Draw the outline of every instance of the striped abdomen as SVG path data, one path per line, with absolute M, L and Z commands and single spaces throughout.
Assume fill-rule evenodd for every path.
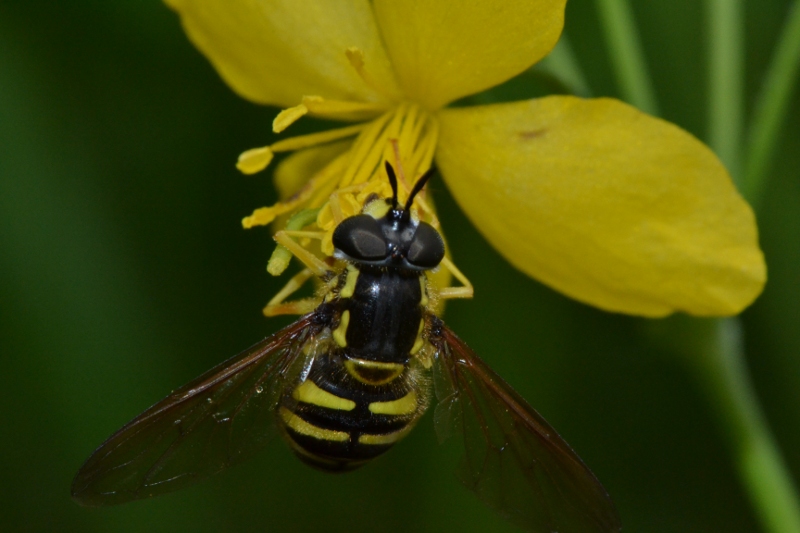
M 340 353 L 326 353 L 317 357 L 305 381 L 285 392 L 278 406 L 278 418 L 289 443 L 301 459 L 315 467 L 331 471 L 352 470 L 386 451 L 409 431 L 427 406 L 427 382 L 416 366 L 351 359 Z

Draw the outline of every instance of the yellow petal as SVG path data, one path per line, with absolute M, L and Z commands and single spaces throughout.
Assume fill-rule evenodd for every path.
M 362 50 L 375 82 L 391 91 L 396 85 L 368 0 L 341 0 L 322 2 L 315 0 L 166 0 L 167 4 L 179 13 L 184 27 L 192 42 L 205 54 L 228 84 L 242 96 L 259 103 L 288 107 L 294 105 L 305 94 L 318 94 L 328 98 L 347 100 L 378 101 L 384 98 L 363 81 L 346 56 L 347 48 L 357 47 Z
M 560 96 L 510 104 L 445 110 L 440 113 L 440 145 L 435 158 L 455 198 L 486 238 L 517 268 L 575 299 L 612 311 L 661 317 L 677 310 L 704 316 L 736 314 L 752 302 L 763 288 L 766 273 L 752 210 L 736 191 L 724 167 L 707 147 L 677 126 L 642 113 L 632 107 L 612 99 L 585 100 Z
M 496 85 L 518 74 L 542 58 L 552 49 L 561 33 L 566 0 L 475 0 L 456 2 L 421 0 L 374 0 L 374 10 L 400 84 L 407 96 L 431 109 L 436 109 L 451 101 Z

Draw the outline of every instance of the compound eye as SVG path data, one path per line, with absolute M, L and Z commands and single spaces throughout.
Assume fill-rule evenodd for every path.
M 409 247 L 406 258 L 408 262 L 417 267 L 427 269 L 432 269 L 439 265 L 445 254 L 445 249 L 443 240 L 439 232 L 429 224 L 420 221 L 413 239 Z
M 346 219 L 339 224 L 334 231 L 332 241 L 335 248 L 354 260 L 375 261 L 384 259 L 388 256 L 386 243 L 381 226 L 377 220 L 371 216 L 360 214 Z

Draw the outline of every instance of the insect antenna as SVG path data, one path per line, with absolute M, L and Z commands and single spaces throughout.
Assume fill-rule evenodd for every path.
M 394 169 L 389 161 L 385 161 L 385 166 L 386 170 L 393 193 L 392 198 L 392 208 L 396 209 L 398 205 L 398 185 L 397 180 Z
M 423 174 L 415 184 L 409 194 L 406 204 L 404 208 L 405 213 L 409 213 L 409 210 L 413 203 L 415 197 L 422 189 L 435 172 L 435 168 L 431 168 Z

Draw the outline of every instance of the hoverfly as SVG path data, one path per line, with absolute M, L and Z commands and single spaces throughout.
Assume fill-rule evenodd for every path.
M 446 260 L 444 242 L 437 229 L 412 214 L 412 203 L 431 175 L 431 170 L 416 182 L 403 207 L 398 203 L 397 178 L 389 162 L 385 166 L 394 196 L 367 202 L 361 214 L 344 219 L 332 233 L 336 260 L 332 265 L 303 255 L 296 245 L 291 251 L 321 278 L 324 290 L 317 308 L 287 327 L 181 387 L 122 427 L 95 451 L 77 473 L 72 485 L 72 496 L 78 503 L 89 506 L 114 505 L 171 492 L 195 483 L 250 457 L 279 432 L 300 460 L 324 471 L 350 471 L 381 455 L 411 430 L 428 406 L 432 387 L 438 400 L 434 418 L 440 441 L 453 432 L 461 436 L 466 452 L 459 473 L 463 482 L 488 504 L 522 528 L 550 532 L 614 532 L 622 529 L 614 505 L 602 485 L 556 431 L 434 314 L 427 274 Z

